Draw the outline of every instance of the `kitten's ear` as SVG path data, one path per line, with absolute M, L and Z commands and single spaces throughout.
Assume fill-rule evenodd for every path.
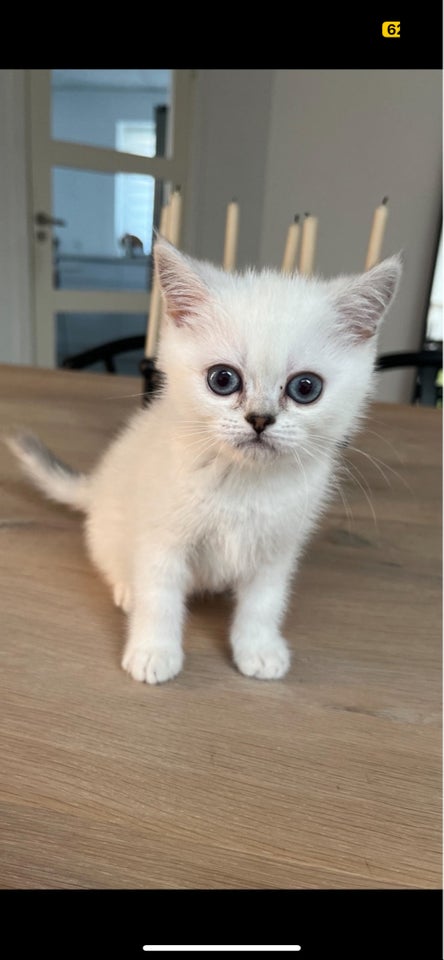
M 165 302 L 166 312 L 178 326 L 191 324 L 196 316 L 209 304 L 210 296 L 208 288 L 194 270 L 191 259 L 181 253 L 171 244 L 162 238 L 158 238 L 154 246 L 154 258 L 157 275 Z
M 332 283 L 331 296 L 340 318 L 342 329 L 350 334 L 355 342 L 371 338 L 376 332 L 380 321 L 395 295 L 402 272 L 402 255 L 396 255 L 386 259 L 363 274 L 355 276 L 341 277 Z

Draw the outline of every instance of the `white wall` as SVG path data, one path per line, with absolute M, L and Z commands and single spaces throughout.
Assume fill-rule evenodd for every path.
M 223 255 L 226 206 L 234 197 L 239 200 L 241 208 L 240 215 L 238 262 L 240 266 L 258 262 L 262 225 L 266 164 L 270 117 L 273 71 L 269 70 L 198 70 L 190 186 L 187 207 L 187 222 L 184 234 L 184 244 L 190 253 L 220 263 Z

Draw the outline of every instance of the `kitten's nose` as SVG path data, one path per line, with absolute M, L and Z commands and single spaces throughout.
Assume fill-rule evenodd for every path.
M 252 426 L 258 435 L 264 431 L 266 427 L 274 423 L 275 423 L 275 417 L 267 414 L 263 415 L 253 413 L 246 416 L 245 418 Z

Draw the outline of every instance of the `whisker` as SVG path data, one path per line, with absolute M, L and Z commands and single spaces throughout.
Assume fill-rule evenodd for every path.
M 413 491 L 410 485 L 402 474 L 397 471 L 384 461 L 371 455 L 362 449 L 349 444 L 345 449 L 358 453 L 369 460 L 372 464 L 381 474 L 388 486 L 391 486 L 389 479 L 385 476 L 384 469 L 391 473 L 398 480 L 404 485 L 409 492 L 413 495 Z M 310 443 L 316 443 L 316 441 L 326 442 L 331 439 L 320 435 L 316 438 L 310 438 Z M 403 463 L 402 458 L 399 462 Z M 391 445 L 389 441 L 385 441 Z M 383 440 L 385 438 L 379 437 Z
M 143 397 L 145 395 L 143 391 L 139 393 L 127 395 L 121 395 L 104 397 L 103 399 L 106 400 L 114 400 L 116 401 L 126 399 L 134 399 Z
M 342 463 L 348 465 L 349 468 L 353 467 L 353 468 L 359 476 L 364 484 L 370 496 L 371 490 L 370 483 L 363 473 L 359 468 L 357 464 L 347 459 Z
M 382 475 L 388 486 L 391 486 L 390 482 L 386 477 L 382 468 L 381 465 L 403 483 L 407 490 L 413 495 L 413 491 L 411 487 L 404 477 L 399 472 L 395 470 L 382 460 L 371 455 L 359 448 L 353 446 L 349 446 L 348 449 L 360 454 L 370 461 L 373 465 L 380 473 Z
M 303 519 L 304 521 L 307 514 L 308 502 L 308 493 L 307 476 L 301 459 L 297 450 L 293 449 L 292 452 L 296 461 L 302 472 L 304 480 L 305 498 L 304 506 L 303 511 Z
M 366 427 L 366 432 L 375 436 L 387 445 L 392 450 L 394 454 L 397 458 L 400 464 L 405 464 L 405 459 L 401 455 L 392 442 L 379 433 Z
M 213 439 L 208 442 L 207 446 L 203 446 L 201 450 L 199 450 L 196 456 L 193 460 L 189 466 L 193 467 L 197 460 L 211 450 L 215 446 L 219 444 L 219 442 L 217 439 Z
M 341 498 L 347 521 L 348 532 L 350 535 L 352 531 L 353 513 L 350 504 L 344 493 L 339 476 L 337 474 L 334 478 L 333 489 L 337 491 Z M 300 447 L 306 455 L 310 456 L 315 459 L 317 459 L 315 452 L 305 447 Z M 325 445 L 316 445 L 316 443 L 313 445 L 317 448 L 316 452 L 326 453 Z M 343 463 L 339 463 L 339 467 L 342 467 Z
M 342 468 L 347 472 L 351 479 L 361 490 L 364 495 L 367 502 L 368 503 L 373 520 L 375 529 L 379 537 L 379 530 L 376 515 L 372 501 L 366 489 L 348 467 L 344 464 L 342 464 Z
M 338 481 L 336 488 L 340 494 L 341 498 L 347 518 L 348 532 L 350 535 L 352 531 L 352 526 L 353 516 L 351 508 L 349 502 L 346 497 L 343 491 L 340 481 Z

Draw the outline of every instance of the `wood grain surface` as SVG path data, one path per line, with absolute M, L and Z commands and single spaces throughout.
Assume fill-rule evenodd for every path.
M 2 786 L 1 791 L 1 888 L 432 888 L 441 886 L 441 413 L 431 408 L 375 404 L 360 437 L 345 451 L 342 490 L 308 549 L 294 588 L 285 630 L 293 651 L 291 672 L 283 681 L 265 682 L 243 678 L 232 665 L 226 636 L 232 603 L 227 595 L 191 604 L 186 630 L 184 671 L 176 680 L 154 688 L 134 681 L 119 668 L 125 622 L 85 555 L 80 516 L 41 498 L 24 480 L 10 452 L 0 443 L 0 585 Z M 93 374 L 0 366 L 0 432 L 30 426 L 61 458 L 86 470 L 139 401 L 139 380 Z

